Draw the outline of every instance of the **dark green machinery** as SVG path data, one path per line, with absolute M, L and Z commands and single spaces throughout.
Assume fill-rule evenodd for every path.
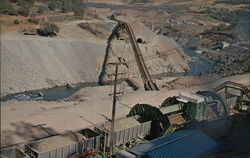
M 138 116 L 138 121 L 142 123 L 151 120 L 152 122 L 150 136 L 149 134 L 148 138 L 153 139 L 158 137 L 172 132 L 176 129 L 181 127 L 190 122 L 197 121 L 201 121 L 205 120 L 210 121 L 210 120 L 226 118 L 229 114 L 230 108 L 235 108 L 242 111 L 242 105 L 248 105 L 248 110 L 250 105 L 249 99 L 250 93 L 249 89 L 245 86 L 241 84 L 230 82 L 225 82 L 217 87 L 213 90 L 199 91 L 195 93 L 186 92 L 178 94 L 180 96 L 169 97 L 163 101 L 163 103 L 158 107 L 146 104 L 137 104 L 133 107 L 127 117 Z M 229 94 L 229 88 L 239 90 L 240 94 L 237 98 L 236 102 L 234 102 L 232 107 L 229 106 L 229 100 L 222 94 L 218 92 L 225 88 L 225 94 Z
M 224 117 L 227 115 L 227 105 L 220 99 L 222 98 L 217 98 L 211 94 L 217 93 L 210 91 L 204 91 L 202 92 L 198 92 L 198 94 L 190 93 L 182 93 L 178 96 L 170 97 L 168 98 L 161 104 L 159 108 L 151 105 L 145 104 L 137 104 L 133 107 L 127 117 L 135 116 L 139 116 L 138 121 L 142 123 L 150 120 L 152 121 L 151 130 L 150 134 L 148 135 L 148 139 L 153 139 L 163 135 L 168 134 L 190 122 L 195 121 L 200 121 L 207 120 L 211 119 L 210 116 Z
M 149 136 L 149 139 L 152 139 L 160 136 L 164 134 L 167 129 L 169 128 L 170 124 L 168 117 L 162 113 L 162 112 L 159 108 L 152 106 L 148 104 L 136 104 L 131 110 L 129 114 L 128 113 L 128 117 L 135 116 L 139 116 L 139 118 L 137 120 L 142 123 L 142 122 L 146 122 L 150 120 L 152 121 L 151 126 L 151 131 Z

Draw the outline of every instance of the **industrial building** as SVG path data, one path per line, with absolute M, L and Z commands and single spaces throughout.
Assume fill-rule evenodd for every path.
M 161 158 L 186 157 L 190 157 L 194 158 L 199 157 L 206 152 L 216 147 L 217 146 L 216 142 L 200 131 L 196 130 L 182 130 L 174 133 L 149 142 L 130 149 L 125 151 L 125 150 L 121 151 L 116 154 L 116 158 L 142 158 L 146 157 L 147 158 Z

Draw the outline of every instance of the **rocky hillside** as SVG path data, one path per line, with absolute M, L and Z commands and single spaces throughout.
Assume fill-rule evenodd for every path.
M 97 77 L 99 73 L 103 58 L 105 47 L 105 43 L 99 44 L 84 41 L 74 40 L 52 39 L 43 37 L 39 38 L 36 37 L 32 38 L 10 39 L 3 37 L 1 40 L 1 94 L 17 92 L 44 88 L 67 84 L 67 83 L 88 82 L 97 82 Z
M 114 25 L 109 21 L 88 22 L 87 24 L 99 31 L 100 22 L 111 28 L 103 32 L 104 36 L 93 34 L 93 29 L 82 28 L 77 24 L 84 22 L 83 20 L 60 25 L 60 32 L 57 37 L 49 38 L 51 37 L 33 36 L 23 35 L 22 33 L 12 32 L 1 34 L 1 95 L 23 91 L 39 89 L 75 83 L 88 82 L 98 82 L 106 51 L 107 43 L 106 35 L 110 34 Z M 137 38 L 141 38 L 144 42 L 139 44 L 144 57 L 146 58 L 150 57 L 150 59 L 144 59 L 151 75 L 155 75 L 168 72 L 184 72 L 188 67 L 188 57 L 181 51 L 173 47 L 177 47 L 174 42 L 162 36 L 158 36 L 139 21 L 131 21 L 130 25 L 133 29 Z M 116 54 L 125 58 L 134 67 L 130 73 L 136 78 L 140 78 L 138 70 L 130 44 L 130 43 L 117 40 L 113 44 L 113 49 Z M 108 58 L 112 60 L 112 55 L 117 61 L 117 56 L 111 54 Z

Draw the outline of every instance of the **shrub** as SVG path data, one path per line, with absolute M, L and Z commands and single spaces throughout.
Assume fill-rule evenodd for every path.
M 30 9 L 33 5 L 34 1 L 32 0 L 19 0 L 16 4 L 21 7 L 28 9 Z
M 51 10 L 55 10 L 56 8 L 56 3 L 53 1 L 48 3 L 48 8 Z
M 61 9 L 62 9 L 63 3 L 60 1 L 52 1 L 48 3 L 48 7 L 50 10 Z
M 20 23 L 19 20 L 16 19 L 12 22 L 15 24 L 19 24 Z
M 47 36 L 56 36 L 57 34 L 58 32 L 59 34 L 59 27 L 55 24 L 49 23 L 48 22 L 44 23 L 39 29 L 38 32 L 40 35 Z
M 85 12 L 85 9 L 83 9 L 79 7 L 74 7 L 73 10 L 75 16 L 83 16 Z
M 64 5 L 63 3 L 62 10 L 63 12 L 67 12 L 71 11 L 71 6 L 72 8 L 71 4 L 67 3 L 65 3 Z
M 11 7 L 11 9 L 10 9 L 8 14 L 11 15 L 15 16 L 19 14 L 18 13 L 15 9 Z
M 47 9 L 47 8 L 43 6 L 39 6 L 38 10 L 37 11 L 38 14 L 43 14 Z
M 28 16 L 29 14 L 29 9 L 24 7 L 20 7 L 18 13 L 23 16 Z
M 17 13 L 13 7 L 11 5 L 9 0 L 1 0 L 0 3 L 0 14 L 13 15 L 17 15 Z
M 30 18 L 29 17 L 28 22 L 34 24 L 38 24 L 39 23 L 39 19 L 35 18 Z
M 63 3 L 60 1 L 56 1 L 55 3 L 56 5 L 57 10 L 58 9 L 62 9 Z
M 81 0 L 72 0 L 72 6 L 73 4 L 72 8 L 73 12 L 74 12 L 75 16 L 83 16 L 85 12 L 87 7 L 86 3 Z

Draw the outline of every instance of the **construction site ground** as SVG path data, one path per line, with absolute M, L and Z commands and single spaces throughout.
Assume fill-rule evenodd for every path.
M 51 102 L 41 101 L 32 101 L 24 102 L 10 101 L 1 103 L 1 137 L 2 135 L 1 143 L 3 147 L 25 142 L 31 141 L 42 138 L 61 133 L 64 133 L 81 129 L 97 125 L 105 122 L 106 120 L 111 118 L 112 97 L 107 95 L 112 91 L 112 86 L 100 86 L 96 87 L 91 87 L 85 88 L 77 92 L 78 96 L 75 100 L 67 101 L 55 101 Z M 117 104 L 117 109 L 116 118 L 122 118 L 126 116 L 134 105 L 138 103 L 146 103 L 158 107 L 167 97 L 177 95 L 181 92 L 197 92 L 195 91 L 210 89 L 228 80 L 235 81 L 249 86 L 249 74 L 233 76 L 221 80 L 206 84 L 194 85 L 195 81 L 192 77 L 189 81 L 189 86 L 179 85 L 179 88 L 171 90 L 168 88 L 163 88 L 159 91 L 131 91 L 120 97 L 120 98 Z M 187 77 L 185 81 L 188 81 Z
M 60 26 L 60 32 L 55 38 L 36 35 L 24 35 L 23 29 L 29 27 L 39 28 L 41 24 L 32 24 L 28 22 L 29 17 L 1 15 L 1 97 L 10 94 L 63 86 L 68 85 L 76 85 L 80 83 L 93 83 L 97 84 L 106 53 L 107 40 L 116 24 L 110 17 L 119 15 L 129 22 L 136 36 L 141 38 L 145 43 L 138 44 L 145 58 L 154 55 L 159 56 L 154 59 L 146 60 L 146 64 L 160 91 L 144 91 L 143 87 L 135 91 L 125 83 L 125 88 L 119 85 L 117 89 L 124 91 L 117 102 L 116 119 L 124 118 L 135 104 L 144 103 L 159 107 L 164 100 L 171 96 L 177 96 L 182 92 L 194 92 L 212 89 L 226 81 L 231 81 L 243 84 L 250 88 L 249 60 L 244 58 L 249 57 L 249 20 L 244 20 L 240 13 L 237 17 L 239 21 L 237 25 L 232 25 L 235 18 L 224 9 L 231 11 L 249 11 L 249 4 L 242 4 L 220 3 L 216 0 L 156 0 L 152 1 L 126 0 L 88 0 L 90 12 L 98 13 L 92 17 L 87 15 L 79 19 L 73 16 L 73 12 L 65 13 L 57 11 L 35 17 L 39 19 L 54 17 L 55 21 L 50 21 Z M 109 85 L 82 88 L 68 98 L 54 101 L 24 101 L 10 100 L 6 102 L 1 102 L 1 149 L 19 144 L 35 141 L 39 139 L 95 126 L 111 120 L 112 99 L 113 86 Z M 236 157 L 250 157 L 250 120 L 249 116 L 233 110 L 227 118 L 192 123 L 184 127 L 184 129 L 197 129 L 202 131 L 217 142 L 219 146 L 214 156 L 219 158 Z M 214 65 L 211 70 L 192 76 L 172 77 L 162 77 L 165 72 L 170 73 L 166 76 L 174 75 L 167 69 L 166 65 L 175 67 L 175 73 L 185 73 L 190 63 L 196 61 L 184 53 L 188 49 L 194 49 L 193 52 L 199 54 L 210 63 Z M 129 43 L 117 40 L 113 48 L 117 54 L 122 53 L 133 55 Z M 227 36 L 207 35 L 206 31 L 219 31 L 220 26 L 226 27 L 222 33 Z M 219 50 L 212 50 L 213 46 L 226 42 L 231 47 Z M 134 80 L 142 87 L 142 82 L 139 76 Z M 13 23 L 17 18 L 21 24 Z M 179 122 L 173 118 L 172 122 Z M 54 147 L 49 141 L 45 141 L 49 144 Z M 232 23 L 226 22 L 225 18 Z M 79 26 L 83 22 L 83 27 Z M 232 39 L 227 37 L 232 35 Z

